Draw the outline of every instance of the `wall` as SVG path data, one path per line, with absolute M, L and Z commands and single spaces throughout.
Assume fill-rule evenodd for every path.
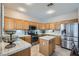
M 2 40 L 1 37 L 2 39 L 1 32 L 1 2 L 0 4 L 0 55 L 2 52 L 2 45 L 1 47 L 2 43 L 1 45 Z
M 68 20 L 78 18 L 78 10 L 75 10 L 75 11 L 65 14 L 54 17 L 50 19 L 49 18 L 47 22 L 56 22 L 64 20 Z
M 78 9 L 78 23 L 79 21 L 79 7 Z
M 1 19 L 2 21 L 1 16 L 1 3 L 0 6 L 0 42 L 1 40 L 1 29 L 2 31 L 1 26 L 2 28 L 1 24 L 2 22 Z
M 24 31 L 20 30 L 16 30 L 16 35 L 24 35 Z

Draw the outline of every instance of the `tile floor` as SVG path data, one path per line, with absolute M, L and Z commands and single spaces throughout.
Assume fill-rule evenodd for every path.
M 69 56 L 70 54 L 70 50 L 65 49 L 60 47 L 61 46 L 56 46 L 55 53 L 51 56 Z M 31 51 L 31 56 L 45 56 L 39 52 L 39 44 L 32 46 Z

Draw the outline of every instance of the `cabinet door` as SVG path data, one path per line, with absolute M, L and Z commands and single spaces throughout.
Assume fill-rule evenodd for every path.
M 40 44 L 39 49 L 40 53 L 41 53 L 47 56 L 48 54 L 49 56 L 49 42 L 46 40 L 40 39 Z
M 25 27 L 24 22 L 25 21 L 21 20 L 19 22 L 19 28 L 20 30 L 24 30 Z
M 53 53 L 55 50 L 55 39 L 51 39 L 49 42 L 49 55 L 53 54 Z
M 50 24 L 46 23 L 48 24 L 45 24 L 45 29 L 50 29 Z
M 35 22 L 31 22 L 30 25 L 35 26 L 36 26 Z
M 26 30 L 26 21 L 23 21 L 22 19 L 22 28 L 20 29 L 25 30 Z
M 55 24 L 53 23 L 50 24 L 50 29 L 55 29 Z
M 39 26 L 37 22 L 36 24 L 36 28 L 39 29 Z
M 4 19 L 4 30 L 14 30 L 15 28 L 15 24 L 14 19 L 6 17 Z
M 45 29 L 46 25 L 45 27 L 45 24 L 42 24 L 42 29 Z
M 55 25 L 55 29 L 60 29 L 60 26 L 61 24 L 57 22 Z
M 30 23 L 27 21 L 25 21 L 25 29 L 29 29 L 29 27 Z
M 38 29 L 41 29 L 41 23 L 38 23 Z
M 60 36 L 56 36 L 55 41 L 56 46 L 57 45 L 61 45 L 61 37 Z
M 19 30 L 20 24 L 19 26 L 20 21 L 17 19 L 16 21 L 15 19 L 16 27 L 15 25 L 16 30 Z
M 17 31 L 18 30 L 22 30 L 23 29 L 23 25 L 24 25 L 22 20 L 17 20 L 19 19 L 15 20 L 16 26 Z

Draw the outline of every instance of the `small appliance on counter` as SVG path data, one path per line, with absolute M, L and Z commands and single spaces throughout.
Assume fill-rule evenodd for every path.
M 9 35 L 11 35 L 9 36 L 3 37 L 3 41 L 7 43 L 10 43 L 4 47 L 7 49 L 17 46 L 15 45 L 17 44 L 13 43 L 16 39 L 18 37 L 14 36 L 16 37 L 11 36 L 16 33 L 16 31 L 14 30 L 8 30 L 4 32 Z

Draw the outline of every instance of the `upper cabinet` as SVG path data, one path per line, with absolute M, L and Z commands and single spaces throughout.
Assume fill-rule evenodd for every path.
M 41 29 L 41 25 L 43 24 L 39 23 L 37 25 L 37 29 Z
M 40 25 L 41 27 L 40 28 L 41 30 L 45 30 L 45 24 L 41 23 Z
M 22 28 L 22 30 L 26 30 L 29 29 L 30 22 L 29 22 L 25 20 L 21 20 Z
M 4 20 L 4 30 L 25 30 L 29 28 L 30 22 L 23 20 L 15 19 L 7 17 L 5 17 Z
M 66 20 L 58 22 L 48 23 L 40 23 L 34 22 L 23 20 L 17 19 L 6 17 L 4 19 L 4 30 L 25 30 L 29 29 L 29 25 L 36 26 L 37 29 L 42 30 L 46 30 L 50 29 L 53 30 L 51 29 L 57 30 L 55 29 L 60 29 L 60 25 L 63 23 L 74 23 L 78 22 L 78 19 Z
M 59 22 L 55 22 L 55 26 L 54 24 L 56 30 L 59 30 L 60 29 L 61 23 Z
M 30 22 L 23 20 L 17 20 L 15 21 L 16 25 L 15 28 L 16 26 L 16 30 L 27 30 L 29 28 Z
M 55 23 L 50 23 L 50 29 L 55 29 Z
M 20 23 L 22 23 L 21 20 L 17 19 L 15 21 L 15 29 L 18 30 L 22 29 L 23 24 Z
M 45 29 L 50 29 L 50 24 L 48 23 L 45 24 Z
M 62 24 L 74 23 L 78 23 L 78 19 L 72 19 L 70 20 L 66 20 L 59 22 Z
M 15 30 L 15 24 L 14 19 L 6 17 L 4 19 L 4 30 Z

